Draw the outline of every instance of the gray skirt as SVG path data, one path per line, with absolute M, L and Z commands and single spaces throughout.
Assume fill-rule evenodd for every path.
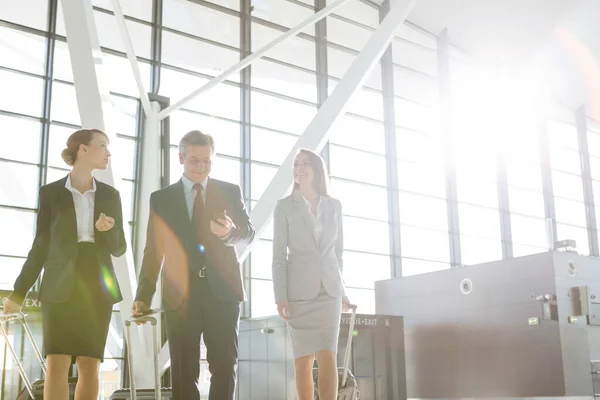
M 291 298 L 288 303 L 289 307 L 289 319 L 287 323 L 295 359 L 313 354 L 323 350 L 330 350 L 337 354 L 337 348 L 342 308 L 342 299 L 329 296 L 322 285 L 321 290 L 316 299 L 309 300 L 295 301 Z

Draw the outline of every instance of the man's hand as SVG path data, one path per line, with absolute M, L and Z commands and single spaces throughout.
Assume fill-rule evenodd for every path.
M 135 301 L 132 306 L 132 316 L 137 318 L 143 316 L 143 313 L 149 310 L 149 307 L 142 301 Z M 136 322 L 138 325 L 147 323 L 145 322 Z
M 8 314 L 16 313 L 20 312 L 21 308 L 21 306 L 17 303 L 7 298 L 5 298 L 3 302 L 4 308 L 3 312 L 5 315 Z
M 289 307 L 288 302 L 280 302 L 278 303 L 277 304 L 277 308 L 279 315 L 284 321 L 288 321 L 289 319 Z
M 227 236 L 235 226 L 233 222 L 224 212 L 222 217 L 215 220 L 211 220 L 210 223 L 211 232 L 221 239 Z
M 95 224 L 96 229 L 101 232 L 109 231 L 110 230 L 114 227 L 115 223 L 115 222 L 114 218 L 106 216 L 104 213 L 101 213 L 98 219 Z

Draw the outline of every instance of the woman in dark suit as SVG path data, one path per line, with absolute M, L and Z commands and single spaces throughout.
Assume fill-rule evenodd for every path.
M 314 390 L 312 370 L 315 357 L 318 365 L 318 380 L 319 400 L 334 400 L 338 398 L 338 379 L 336 357 L 341 312 L 349 306 L 342 277 L 343 262 L 342 258 L 343 248 L 342 210 L 340 201 L 328 195 L 327 176 L 323 159 L 312 151 L 302 148 L 296 155 L 293 168 L 294 188 L 292 195 L 278 201 L 274 214 L 273 273 L 274 296 L 279 314 L 287 323 L 293 350 L 297 393 L 299 400 L 314 399 Z
M 77 365 L 78 373 L 76 399 L 97 399 L 99 390 L 99 365 L 103 360 L 113 304 L 122 300 L 112 264 L 111 255 L 118 257 L 125 253 L 126 245 L 124 236 L 120 195 L 116 189 L 94 179 L 92 174 L 95 169 L 106 169 L 111 154 L 108 149 L 109 141 L 107 135 L 99 130 L 78 130 L 70 136 L 61 157 L 73 169 L 65 178 L 41 187 L 39 193 L 39 206 L 35 239 L 22 270 L 14 285 L 14 290 L 4 303 L 4 313 L 18 312 L 28 292 L 44 268 L 39 297 L 42 304 L 43 351 L 47 361 L 47 374 L 44 389 L 44 400 L 62 400 L 68 398 L 68 371 L 74 359 Z

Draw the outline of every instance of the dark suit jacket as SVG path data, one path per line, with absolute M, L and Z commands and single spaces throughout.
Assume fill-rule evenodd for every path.
M 181 180 L 176 183 L 152 193 L 150 200 L 150 215 L 146 244 L 136 298 L 149 306 L 155 292 L 159 272 L 162 265 L 162 300 L 164 309 L 177 310 L 189 296 L 190 278 L 198 273 L 202 266 L 198 265 L 198 246 L 195 228 L 188 214 L 183 183 Z M 234 245 L 242 241 L 251 241 L 254 237 L 254 230 L 244 204 L 239 186 L 210 178 L 207 183 L 202 240 L 205 250 L 201 261 L 206 268 L 206 278 L 213 293 L 219 300 L 230 302 L 240 302 L 245 300 L 241 271 Z M 226 240 L 220 239 L 210 231 L 210 220 L 224 209 L 236 226 Z
M 39 191 L 39 206 L 35 239 L 22 270 L 15 283 L 13 293 L 8 297 L 20 305 L 44 268 L 44 273 L 38 298 L 43 302 L 58 303 L 66 301 L 72 291 L 74 271 L 77 259 L 78 239 L 76 214 L 72 194 L 65 186 L 67 177 L 41 187 Z M 106 267 L 105 281 L 114 283 L 114 287 L 105 294 L 111 302 L 116 303 L 122 300 L 121 294 L 114 271 L 111 256 L 119 257 L 126 251 L 120 195 L 116 189 L 96 180 L 94 223 L 102 212 L 115 219 L 115 226 L 109 231 L 101 232 L 96 229 L 94 233 L 99 264 Z

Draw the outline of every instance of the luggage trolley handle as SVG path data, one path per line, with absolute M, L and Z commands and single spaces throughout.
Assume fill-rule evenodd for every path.
M 150 309 L 141 316 L 139 317 L 133 317 L 124 321 L 127 344 L 128 344 L 128 367 L 130 383 L 130 399 L 135 400 L 137 399 L 136 393 L 133 362 L 131 327 L 132 323 L 145 322 L 150 322 L 152 326 L 153 346 L 154 363 L 155 385 L 155 399 L 162 400 L 160 378 L 158 344 L 157 319 L 153 316 L 162 312 L 160 309 L 156 310 Z
M 356 318 L 356 314 L 357 306 L 352 303 L 349 307 L 351 311 L 351 315 L 350 319 L 348 335 L 343 365 L 343 373 L 342 378 L 341 387 L 345 387 L 349 368 L 351 351 L 352 345 L 353 335 Z
M 27 315 L 22 312 L 18 312 L 16 313 L 4 314 L 0 315 L 0 330 L 7 346 L 9 349 L 16 363 L 21 377 L 31 398 L 35 398 L 33 391 L 33 386 L 26 374 L 22 364 L 15 350 L 9 340 L 7 328 L 4 327 L 4 322 L 14 321 L 16 320 L 20 321 L 31 343 L 44 375 L 45 376 L 47 371 L 45 361 L 36 343 L 26 320 Z

